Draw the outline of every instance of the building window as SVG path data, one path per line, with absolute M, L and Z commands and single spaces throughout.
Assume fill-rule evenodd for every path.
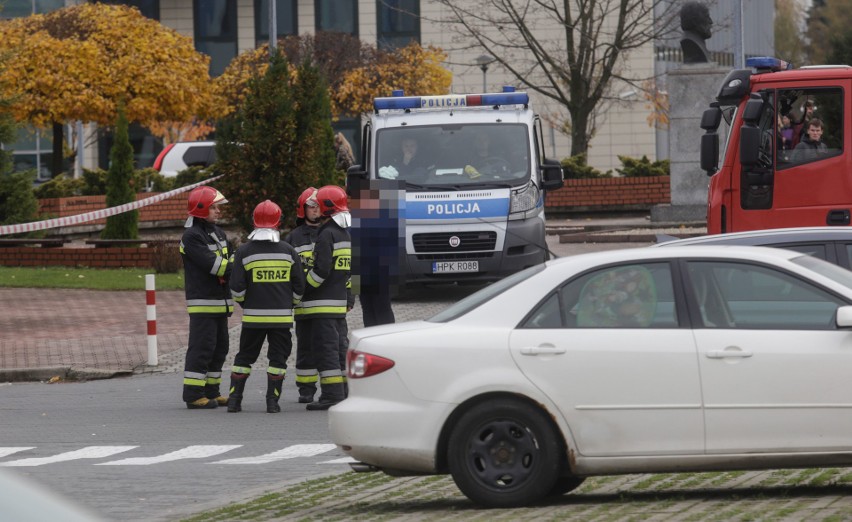
M 121 5 L 125 5 L 137 8 L 143 16 L 155 20 L 160 20 L 160 4 L 159 0 L 91 0 L 93 3 L 98 2 L 106 4 Z
M 163 147 L 160 139 L 156 138 L 144 127 L 135 121 L 128 126 L 128 137 L 133 149 L 134 169 L 142 169 L 152 167 L 157 156 Z M 107 170 L 109 166 L 111 148 L 114 143 L 114 131 L 99 127 L 98 134 L 98 162 L 99 168 Z
M 38 181 L 45 181 L 51 179 L 52 145 L 52 133 L 51 129 L 40 130 L 27 126 L 19 126 L 17 138 L 11 145 L 13 156 L 13 171 L 18 172 L 30 170 L 35 170 Z
M 340 32 L 358 36 L 358 17 L 357 0 L 315 0 L 316 31 Z
M 413 41 L 420 43 L 420 0 L 377 0 L 377 44 L 380 49 L 389 50 L 405 47 Z
M 236 0 L 194 0 L 193 6 L 194 32 L 195 49 L 210 56 L 210 74 L 215 77 L 221 75 L 232 60 L 237 54 L 237 7 Z
M 276 0 L 276 26 L 278 39 L 285 36 L 298 35 L 297 18 L 297 6 L 295 0 Z M 255 20 L 255 30 L 256 48 L 269 42 L 269 0 L 255 0 L 254 4 Z
M 8 0 L 1 3 L 0 18 L 6 19 L 22 17 L 26 17 L 35 14 L 41 14 L 65 7 L 65 0 Z

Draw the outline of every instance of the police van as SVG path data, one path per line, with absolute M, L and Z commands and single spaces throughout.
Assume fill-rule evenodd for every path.
M 545 158 L 541 121 L 531 108 L 528 94 L 507 87 L 500 93 L 428 96 L 404 96 L 403 91 L 394 91 L 393 96 L 374 99 L 374 112 L 364 127 L 361 154 L 363 164 L 354 166 L 348 172 L 349 185 L 360 179 L 396 179 L 405 189 L 405 256 L 401 276 L 405 282 L 493 281 L 548 259 L 545 234 L 544 191 L 563 187 L 563 174 L 559 161 Z

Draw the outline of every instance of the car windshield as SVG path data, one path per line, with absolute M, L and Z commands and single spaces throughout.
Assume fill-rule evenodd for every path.
M 474 309 L 510 288 L 540 272 L 545 268 L 545 264 L 539 264 L 518 272 L 496 282 L 484 288 L 426 320 L 430 322 L 442 323 L 451 321 L 458 318 Z
M 517 186 L 530 177 L 530 151 L 528 127 L 524 124 L 491 124 L 445 125 L 391 128 L 380 130 L 377 134 L 377 174 L 379 178 L 405 180 L 409 190 L 436 188 L 467 188 L 479 185 L 496 185 Z
M 809 269 L 817 273 L 833 280 L 851 289 L 852 289 L 852 272 L 839 266 L 813 256 L 807 255 L 791 258 L 792 262 Z

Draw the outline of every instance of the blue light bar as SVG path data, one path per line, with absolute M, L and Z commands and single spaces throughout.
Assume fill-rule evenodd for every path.
M 746 67 L 753 68 L 759 71 L 764 72 L 768 71 L 775 72 L 787 70 L 791 70 L 793 68 L 792 64 L 774 57 L 754 57 L 746 59 Z
M 491 106 L 520 105 L 529 105 L 529 95 L 525 92 L 518 92 L 509 91 L 502 93 L 471 94 L 465 95 L 452 94 L 433 96 L 403 96 L 383 97 L 374 99 L 374 107 L 376 111 L 384 110 L 437 109 L 452 109 L 462 107 Z

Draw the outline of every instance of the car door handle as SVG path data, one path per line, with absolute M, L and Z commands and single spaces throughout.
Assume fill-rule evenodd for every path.
M 552 354 L 562 354 L 566 353 L 566 348 L 550 347 L 537 346 L 533 347 L 524 347 L 519 350 L 522 355 L 529 355 Z
M 733 358 L 747 358 L 752 357 L 753 353 L 748 351 L 719 350 L 712 351 L 708 351 L 705 356 L 712 359 Z

